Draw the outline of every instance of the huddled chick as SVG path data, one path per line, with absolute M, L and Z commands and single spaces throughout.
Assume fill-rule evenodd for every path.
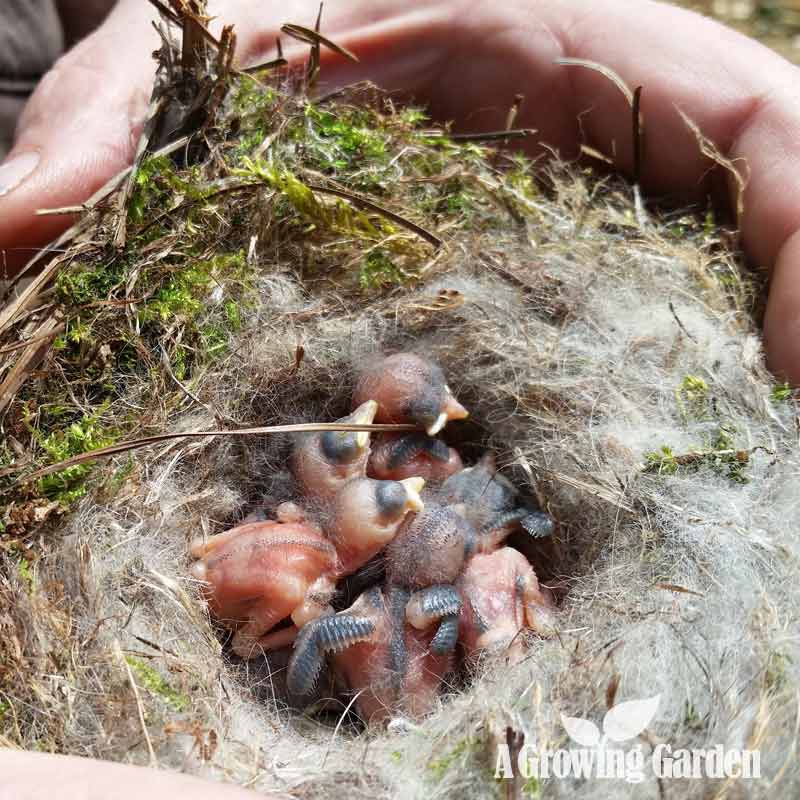
M 296 697 L 310 696 L 327 662 L 340 683 L 356 694 L 356 706 L 363 718 L 373 723 L 400 712 L 417 718 L 432 710 L 445 676 L 455 668 L 459 649 L 467 659 L 489 649 L 520 655 L 524 643 L 520 635 L 526 628 L 544 636 L 554 631 L 554 603 L 523 554 L 503 544 L 510 534 L 521 529 L 538 538 L 553 533 L 553 520 L 535 506 L 521 502 L 514 486 L 498 473 L 490 455 L 465 469 L 458 451 L 434 437 L 449 421 L 465 419 L 469 413 L 454 397 L 439 366 L 413 353 L 399 353 L 370 362 L 362 371 L 353 394 L 354 412 L 338 421 L 345 424 L 416 423 L 426 432 L 378 434 L 370 443 L 370 431 L 326 431 L 300 435 L 293 446 L 290 466 L 302 497 L 277 507 L 274 518 L 246 522 L 205 542 L 192 542 L 193 573 L 201 582 L 213 618 L 233 632 L 232 650 L 245 658 L 292 644 L 286 685 Z M 348 609 L 335 613 L 331 605 L 341 580 L 372 563 L 379 555 L 385 565 L 385 579 L 362 592 Z

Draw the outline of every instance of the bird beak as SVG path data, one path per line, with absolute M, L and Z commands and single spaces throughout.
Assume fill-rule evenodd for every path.
M 373 400 L 369 400 L 356 408 L 349 417 L 348 421 L 354 424 L 372 424 L 377 413 L 378 409 L 378 403 Z M 356 434 L 356 440 L 358 447 L 362 449 L 368 445 L 370 435 L 370 431 L 358 431 Z
M 469 411 L 456 400 L 448 386 L 445 386 L 446 398 L 440 413 L 436 419 L 426 430 L 428 436 L 433 436 L 437 434 L 444 428 L 448 421 L 464 419 L 469 416 Z
M 441 412 L 437 418 L 426 430 L 426 431 L 429 436 L 434 436 L 442 430 L 448 421 L 448 416 L 445 412 Z
M 458 402 L 448 388 L 447 398 L 443 410 L 446 415 L 448 420 L 459 420 L 467 418 L 469 414 L 468 410 Z
M 424 504 L 420 496 L 420 494 L 425 484 L 425 480 L 420 477 L 412 477 L 399 481 L 405 488 L 407 497 L 405 506 L 408 511 L 420 512 L 424 510 Z

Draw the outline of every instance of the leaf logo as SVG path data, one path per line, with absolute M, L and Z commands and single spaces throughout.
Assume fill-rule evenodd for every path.
M 597 725 L 589 720 L 561 715 L 562 723 L 570 738 L 576 743 L 585 747 L 597 747 L 605 738 L 617 742 L 623 742 L 636 736 L 646 728 L 655 715 L 660 699 L 660 694 L 647 699 L 622 702 L 609 709 L 603 720 L 603 738 Z

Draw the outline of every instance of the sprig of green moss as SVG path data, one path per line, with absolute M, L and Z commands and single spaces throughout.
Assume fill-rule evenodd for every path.
M 102 419 L 110 404 L 105 403 L 92 413 L 81 417 L 63 428 L 55 428 L 46 434 L 33 425 L 29 417 L 28 422 L 32 437 L 38 447 L 45 453 L 44 463 L 57 463 L 113 444 L 117 437 L 117 430 L 103 424 Z M 78 499 L 84 496 L 88 490 L 85 481 L 92 471 L 93 465 L 90 461 L 63 469 L 50 475 L 45 476 L 38 481 L 38 489 L 42 496 L 56 501 L 66 508 Z
M 174 688 L 152 667 L 141 660 L 132 656 L 126 656 L 125 660 L 133 672 L 140 686 L 153 695 L 159 697 L 167 705 L 177 712 L 187 711 L 191 704 L 189 698 Z
M 738 448 L 734 440 L 735 431 L 725 425 L 720 425 L 708 439 L 704 448 L 676 454 L 670 446 L 664 445 L 657 450 L 644 453 L 645 463 L 643 471 L 660 475 L 689 474 L 703 468 L 707 468 L 736 483 L 749 483 L 747 472 L 750 464 L 750 450 Z

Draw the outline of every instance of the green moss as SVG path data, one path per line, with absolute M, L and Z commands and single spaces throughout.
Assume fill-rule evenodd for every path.
M 31 568 L 31 564 L 24 556 L 20 556 L 17 562 L 17 570 L 20 576 L 28 586 L 29 589 L 32 588 L 34 577 Z
M 335 172 L 339 178 L 347 178 L 347 172 L 356 168 L 358 176 L 351 176 L 347 183 L 366 189 L 380 184 L 380 168 L 386 163 L 387 147 L 386 136 L 375 123 L 374 115 L 366 109 L 346 107 L 334 110 L 319 107 L 309 103 L 305 110 L 305 127 L 301 129 L 298 125 L 293 132 L 294 137 L 303 141 L 303 154 L 316 169 L 327 172 Z
M 82 417 L 63 428 L 57 428 L 45 434 L 31 424 L 31 418 L 27 420 L 33 440 L 45 456 L 44 463 L 56 463 L 113 444 L 117 436 L 117 430 L 103 425 L 101 418 L 108 409 L 108 403 L 104 403 L 93 413 Z M 59 471 L 41 478 L 38 483 L 38 489 L 43 497 L 56 501 L 66 508 L 87 493 L 86 479 L 93 470 L 93 462 L 85 462 Z
M 360 288 L 365 291 L 383 288 L 388 286 L 399 285 L 405 282 L 409 276 L 400 269 L 385 250 L 379 248 L 369 252 L 367 256 L 363 259 L 358 279 Z
M 777 692 L 786 686 L 787 679 L 787 669 L 792 662 L 792 658 L 786 653 L 779 650 L 770 652 L 767 662 L 764 679 L 767 689 Z
M 738 448 L 735 441 L 736 432 L 732 425 L 721 424 L 713 433 L 705 437 L 704 447 L 677 455 L 669 445 L 664 445 L 656 451 L 644 453 L 645 463 L 644 471 L 664 475 L 690 474 L 702 468 L 707 468 L 736 483 L 749 483 L 747 472 L 750 464 L 750 451 Z
M 708 417 L 710 396 L 709 388 L 705 380 L 697 376 L 686 375 L 675 392 L 676 403 L 683 418 L 700 420 Z
M 212 359 L 220 356 L 227 350 L 229 341 L 229 332 L 226 326 L 214 323 L 203 326 L 200 330 L 200 334 L 203 347 L 206 356 Z
M 230 330 L 235 332 L 240 330 L 242 325 L 241 313 L 238 304 L 232 300 L 227 300 L 224 305 L 225 316 Z
M 659 450 L 648 452 L 644 455 L 646 463 L 645 471 L 650 472 L 655 472 L 660 475 L 672 475 L 678 472 L 679 466 L 672 448 L 664 444 Z
M 426 766 L 433 780 L 438 783 L 444 778 L 446 774 L 458 764 L 462 764 L 464 759 L 475 753 L 480 744 L 476 738 L 472 737 L 466 737 L 459 741 L 444 755 L 439 758 L 431 759 Z
M 403 126 L 407 126 L 411 128 L 417 127 L 429 121 L 430 118 L 424 109 L 413 106 L 408 106 L 398 111 L 398 120 Z
M 143 661 L 132 656 L 126 656 L 126 661 L 132 670 L 139 685 L 151 694 L 160 698 L 167 705 L 177 712 L 182 712 L 188 709 L 191 704 L 189 698 L 175 689 L 152 667 Z
M 783 383 L 781 384 L 776 384 L 773 388 L 770 394 L 770 400 L 773 404 L 777 405 L 791 399 L 793 395 L 792 387 L 787 383 Z
M 251 78 L 242 77 L 232 95 L 232 103 L 233 111 L 239 118 L 241 127 L 242 119 L 250 120 L 255 117 L 260 124 L 267 124 L 270 115 L 275 111 L 277 96 L 275 90 Z
M 542 786 L 539 780 L 536 777 L 532 776 L 530 778 L 526 779 L 522 786 L 522 792 L 533 800 L 538 800 L 542 795 Z
M 124 279 L 125 271 L 125 266 L 121 259 L 112 259 L 104 263 L 89 266 L 81 262 L 74 263 L 60 271 L 55 281 L 55 296 L 58 301 L 69 306 L 80 306 L 107 299 L 114 288 Z
M 685 703 L 684 718 L 684 725 L 690 730 L 701 730 L 706 726 L 702 718 L 691 701 L 687 700 Z

